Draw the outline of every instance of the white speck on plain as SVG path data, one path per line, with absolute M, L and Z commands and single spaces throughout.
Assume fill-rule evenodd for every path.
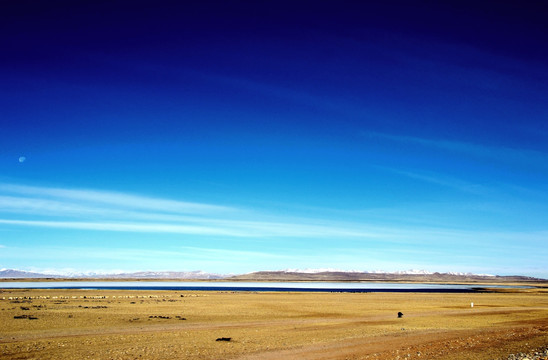
M 21 163 L 22 163 L 26 161 L 26 157 L 24 156 L 20 156 L 18 160 L 20 164 Z

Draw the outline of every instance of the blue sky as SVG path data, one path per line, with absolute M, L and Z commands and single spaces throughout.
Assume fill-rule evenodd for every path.
M 547 9 L 537 2 L 407 2 L 302 1 L 292 2 L 61 1 L 39 2 L 22 0 L 0 3 L 0 119 L 0 268 L 48 271 L 204 270 L 209 272 L 232 273 L 293 268 L 331 268 L 347 270 L 396 270 L 417 269 L 548 277 L 548 118 Z

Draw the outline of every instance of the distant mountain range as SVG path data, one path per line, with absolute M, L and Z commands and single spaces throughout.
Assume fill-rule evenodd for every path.
M 165 271 L 154 272 L 148 271 L 125 273 L 93 273 L 95 272 L 83 273 L 73 272 L 58 274 L 29 272 L 20 270 L 6 269 L 2 269 L 0 272 L 0 278 L 14 278 L 18 279 L 29 278 L 42 278 L 65 279 L 65 278 L 84 279 L 180 279 L 197 280 L 220 279 L 226 278 L 227 275 L 216 274 L 208 273 L 201 271 L 179 272 Z
M 526 281 L 530 282 L 543 281 L 542 279 L 524 276 L 505 276 L 465 273 L 443 273 L 412 270 L 408 271 L 388 272 L 330 271 L 291 271 L 264 271 L 234 276 L 230 278 L 231 280 L 248 281 L 400 281 L 405 282 L 409 281 L 414 282 L 460 282 L 464 281 L 469 282 L 521 282 Z
M 412 270 L 392 272 L 374 271 L 346 271 L 330 269 L 291 269 L 280 271 L 262 271 L 239 275 L 227 275 L 195 271 L 186 272 L 160 271 L 155 272 L 149 271 L 122 273 L 97 273 L 93 272 L 83 273 L 74 272 L 68 273 L 41 273 L 10 269 L 0 269 L 0 279 L 107 279 L 129 279 L 152 280 L 166 279 L 189 280 L 220 280 L 243 281 L 395 281 L 428 282 L 457 282 L 461 281 L 472 282 L 533 282 L 546 280 L 524 276 L 502 276 L 494 275 L 450 272 L 446 273 L 431 272 L 423 270 Z
M 9 269 L 4 269 L 0 270 L 0 278 L 42 278 L 57 277 L 55 276 L 49 275 L 31 272 L 17 270 Z

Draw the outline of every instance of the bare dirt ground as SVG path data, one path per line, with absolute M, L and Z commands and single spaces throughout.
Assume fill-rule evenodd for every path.
M 0 359 L 392 359 L 501 359 L 512 353 L 522 352 L 548 345 L 548 292 L 534 291 L 495 293 L 440 294 L 432 293 L 280 293 L 84 290 L 4 290 L 0 295 Z M 405 314 L 401 319 L 396 316 L 399 310 Z M 223 336 L 231 341 L 215 341 Z

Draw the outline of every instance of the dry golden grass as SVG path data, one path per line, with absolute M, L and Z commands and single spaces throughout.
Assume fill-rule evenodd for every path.
M 506 354 L 548 344 L 548 294 L 544 292 L 442 294 L 426 293 L 277 293 L 98 290 L 10 290 L 0 293 L 0 359 L 227 359 L 231 358 L 270 359 L 495 359 Z M 214 341 L 221 337 L 231 337 L 231 342 Z M 403 318 L 397 319 L 397 311 L 405 313 Z

